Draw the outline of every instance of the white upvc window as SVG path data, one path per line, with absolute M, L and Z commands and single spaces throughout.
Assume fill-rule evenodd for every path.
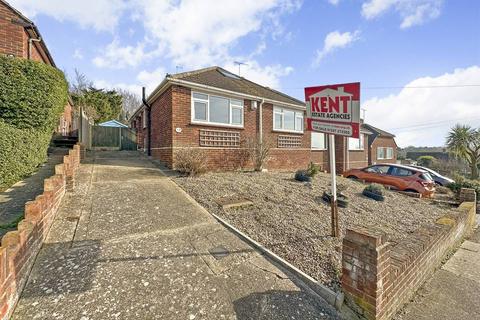
M 274 107 L 273 112 L 273 130 L 292 132 L 296 132 L 303 133 L 304 113 L 303 111 L 299 111 L 291 109 L 280 107 Z
M 358 139 L 356 138 L 348 138 L 348 146 L 349 150 L 354 150 L 352 151 L 359 150 L 364 150 L 364 135 L 362 134 L 360 134 Z
M 312 132 L 311 135 L 311 148 L 315 150 L 326 150 L 327 148 L 327 135 L 323 134 L 325 133 L 316 132 Z
M 244 109 L 242 100 L 218 96 L 196 92 L 192 92 L 192 115 L 191 120 L 193 123 L 208 124 L 217 124 L 227 126 L 243 127 L 243 111 Z
M 382 160 L 389 160 L 394 158 L 394 151 L 392 147 L 377 147 L 377 159 Z
M 389 159 L 393 159 L 394 156 L 392 155 L 394 154 L 393 149 L 392 147 L 387 147 L 386 150 L 387 150 L 386 154 L 386 158 Z
M 382 160 L 385 159 L 385 148 L 381 147 L 377 147 L 377 158 L 378 160 Z

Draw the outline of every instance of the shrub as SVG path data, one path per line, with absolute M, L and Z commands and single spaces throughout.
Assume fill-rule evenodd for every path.
M 192 176 L 198 175 L 206 172 L 207 168 L 205 159 L 207 158 L 204 151 L 196 148 L 184 148 L 175 152 L 175 169 L 185 174 Z
M 373 183 L 369 185 L 367 185 L 364 189 L 364 191 L 370 192 L 379 195 L 383 195 L 385 190 L 384 186 L 380 184 Z
M 480 180 L 473 180 L 467 179 L 462 176 L 458 175 L 457 174 L 454 178 L 455 182 L 454 183 L 450 183 L 447 187 L 456 193 L 459 193 L 461 188 L 469 188 L 474 189 L 477 195 L 477 199 L 479 199 L 480 195 Z
M 430 168 L 435 164 L 437 160 L 432 156 L 420 156 L 417 160 L 417 164 L 420 166 L 422 166 Z
M 249 156 L 253 163 L 255 171 L 261 171 L 263 168 L 266 161 L 268 160 L 270 151 L 270 144 L 267 142 L 260 142 L 258 139 L 252 138 L 244 141 L 245 146 Z
M 311 181 L 311 177 L 306 170 L 297 170 L 294 177 L 295 180 L 303 182 L 309 182 Z
M 53 131 L 64 108 L 67 103 L 68 95 L 68 87 L 63 73 L 59 70 L 43 63 L 18 58 L 0 57 L 0 118 L 6 123 L 21 129 L 38 129 L 45 132 L 49 131 Z
M 314 176 L 320 172 L 320 166 L 315 164 L 312 162 L 310 162 L 308 166 L 306 171 L 308 175 L 309 176 L 313 178 Z
M 7 188 L 22 178 L 34 172 L 37 167 L 46 160 L 48 147 L 51 136 L 51 132 L 43 132 L 39 130 L 29 129 L 19 129 L 7 124 L 0 120 L 0 191 Z

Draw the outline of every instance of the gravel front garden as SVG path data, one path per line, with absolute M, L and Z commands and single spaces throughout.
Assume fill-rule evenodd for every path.
M 330 237 L 330 205 L 322 201 L 321 197 L 324 191 L 329 191 L 330 175 L 322 173 L 317 174 L 311 184 L 294 181 L 292 173 L 225 172 L 227 173 L 209 173 L 196 177 L 177 177 L 173 180 L 208 210 L 224 218 L 257 241 L 324 284 L 334 288 L 338 288 L 341 269 L 341 239 Z M 340 190 L 350 199 L 348 208 L 339 208 L 341 230 L 343 235 L 347 227 L 362 226 L 371 227 L 384 231 L 390 241 L 396 242 L 406 237 L 422 225 L 433 223 L 437 218 L 446 214 L 452 209 L 448 207 L 436 205 L 426 200 L 414 198 L 386 190 L 384 202 L 377 202 L 361 195 L 364 184 L 339 177 L 337 181 Z M 224 210 L 216 201 L 222 197 L 246 197 L 253 202 L 252 206 Z

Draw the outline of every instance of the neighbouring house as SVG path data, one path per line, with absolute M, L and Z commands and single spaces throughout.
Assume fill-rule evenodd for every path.
M 56 67 L 53 59 L 38 29 L 33 22 L 5 1 L 0 0 L 0 54 L 13 57 L 18 57 L 26 59 L 38 61 Z M 70 98 L 59 121 L 56 131 L 56 135 L 67 136 L 76 135 L 76 125 L 73 114 L 73 103 Z
M 398 154 L 398 147 L 395 141 L 395 135 L 380 129 L 368 124 L 363 124 L 364 128 L 371 132 L 368 138 L 368 162 L 370 165 L 382 163 L 396 163 Z
M 107 127 L 115 127 L 124 128 L 128 128 L 128 126 L 116 120 L 110 120 L 108 121 L 103 122 L 97 125 Z
M 305 103 L 278 91 L 262 86 L 216 66 L 193 71 L 175 74 L 166 77 L 129 119 L 130 127 L 136 131 L 138 148 L 148 153 L 149 146 L 152 157 L 165 163 L 168 167 L 175 168 L 175 154 L 181 149 L 190 148 L 205 150 L 207 166 L 213 170 L 232 170 L 240 168 L 251 168 L 252 164 L 245 156 L 247 145 L 246 141 L 262 141 L 270 146 L 270 155 L 265 165 L 266 169 L 283 170 L 292 170 L 305 167 L 311 162 L 319 164 L 326 171 L 329 167 L 327 135 L 320 133 L 306 132 Z M 368 151 L 367 136 L 372 133 L 362 125 L 360 139 L 336 137 L 336 165 L 338 172 L 368 165 Z

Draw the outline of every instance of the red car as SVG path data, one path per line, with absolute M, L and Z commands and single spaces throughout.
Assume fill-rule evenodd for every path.
M 379 164 L 360 169 L 352 169 L 343 173 L 343 176 L 352 179 L 364 180 L 368 182 L 383 184 L 390 187 L 395 190 L 420 193 L 423 196 L 430 197 L 435 191 L 435 183 L 430 175 L 426 170 L 395 164 Z

